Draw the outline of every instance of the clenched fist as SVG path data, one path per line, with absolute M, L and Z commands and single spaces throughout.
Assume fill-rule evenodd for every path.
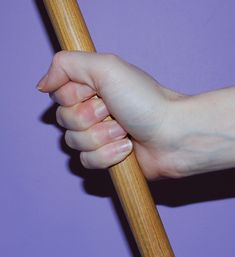
M 193 97 L 189 97 L 170 90 L 162 86 L 145 72 L 113 55 L 92 53 L 62 51 L 56 54 L 54 58 L 48 72 L 41 80 L 38 87 L 40 91 L 50 93 L 52 99 L 60 105 L 57 110 L 56 115 L 58 123 L 67 130 L 65 136 L 66 142 L 70 147 L 81 151 L 81 162 L 87 168 L 106 168 L 124 160 L 134 148 L 138 161 L 146 177 L 152 179 L 160 176 L 181 177 L 201 172 L 205 172 L 215 168 L 217 157 L 213 155 L 224 141 L 217 136 L 211 137 L 217 123 L 213 118 L 213 110 L 210 106 L 210 101 L 222 98 L 221 93 L 215 92 Z M 115 120 L 106 120 L 107 116 L 112 116 Z M 217 161 L 219 165 L 217 169 L 226 165 Z M 99 98 L 94 98 L 95 94 Z

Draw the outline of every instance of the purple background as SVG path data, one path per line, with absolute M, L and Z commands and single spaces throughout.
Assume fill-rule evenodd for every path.
M 6 257 L 65 257 L 89 256 L 100 257 L 110 256 L 117 257 L 138 256 L 108 176 L 105 172 L 85 171 L 78 165 L 78 154 L 64 147 L 61 132 L 54 124 L 54 110 L 48 97 L 37 92 L 35 88 L 37 82 L 47 69 L 54 51 L 40 14 L 42 3 L 26 0 L 16 1 L 0 1 L 1 50 L 0 55 L 1 70 L 0 135 L 1 150 L 0 161 L 0 255 Z M 113 52 L 147 71 L 165 85 L 185 93 L 194 94 L 230 85 L 235 84 L 234 62 L 235 58 L 235 0 L 174 0 L 140 1 L 128 0 L 110 1 L 106 0 L 92 1 L 81 0 L 80 4 L 92 36 L 98 51 Z M 235 225 L 235 178 L 234 171 L 225 171 L 176 181 L 162 181 L 151 184 L 154 196 L 158 202 L 158 207 L 173 248 L 177 257 L 235 257 L 234 235 Z

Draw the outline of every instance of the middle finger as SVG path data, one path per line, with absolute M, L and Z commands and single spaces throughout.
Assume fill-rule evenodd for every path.
M 104 103 L 101 99 L 95 98 L 94 99 L 90 99 L 82 103 L 75 105 L 71 107 L 67 107 L 59 106 L 56 112 L 56 118 L 58 123 L 63 127 L 69 130 L 80 131 L 88 129 L 88 128 L 97 123 L 105 119 L 109 114 L 109 113 Z

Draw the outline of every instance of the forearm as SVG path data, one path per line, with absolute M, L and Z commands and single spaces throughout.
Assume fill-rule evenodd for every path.
M 180 141 L 180 145 L 178 153 L 179 157 L 184 156 L 185 162 L 183 159 L 182 163 L 185 167 L 181 170 L 190 171 L 191 174 L 235 167 L 235 98 L 235 87 L 231 87 L 187 98 L 182 101 L 179 105 L 179 114 L 183 117 L 177 120 L 181 121 L 177 125 L 177 130 L 182 131 Z

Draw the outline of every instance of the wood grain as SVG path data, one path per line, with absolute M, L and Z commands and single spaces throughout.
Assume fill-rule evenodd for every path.
M 130 226 L 138 246 L 140 252 L 143 257 L 173 257 L 174 255 L 153 200 L 148 187 L 146 181 L 135 157 L 134 152 L 132 152 L 124 161 L 114 166 L 109 169 L 112 180 L 120 200 Z M 90 52 L 95 52 L 95 49 L 78 5 L 75 0 L 43 0 L 61 46 L 65 50 L 78 50 Z

